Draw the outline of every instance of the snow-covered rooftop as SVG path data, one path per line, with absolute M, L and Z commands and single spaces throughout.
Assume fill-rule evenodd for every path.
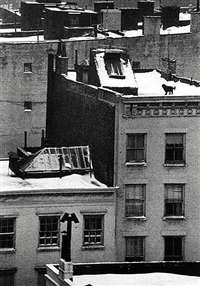
M 165 93 L 162 87 L 162 84 L 165 84 L 169 86 L 175 87 L 175 90 L 173 90 L 173 96 L 200 96 L 200 87 L 196 87 L 196 86 L 185 83 L 183 83 L 179 81 L 176 82 L 172 81 L 167 81 L 163 78 L 162 78 L 160 73 L 155 70 L 150 72 L 136 73 L 135 74 L 136 81 L 138 85 L 138 96 L 141 97 L 146 96 L 144 97 L 151 96 L 165 96 Z
M 137 84 L 138 90 L 138 95 L 135 97 L 152 97 L 156 96 L 159 97 L 166 96 L 161 84 L 165 84 L 176 88 L 173 91 L 173 95 L 169 95 L 172 96 L 189 96 L 200 97 L 200 87 L 196 87 L 195 85 L 191 85 L 188 83 L 184 83 L 180 81 L 175 82 L 173 81 L 168 81 L 161 77 L 161 75 L 158 71 L 155 70 L 148 72 L 141 72 L 139 73 L 135 72 L 134 75 Z M 68 73 L 67 77 L 72 80 L 76 81 L 76 73 L 74 72 L 68 72 Z M 133 97 L 133 95 L 129 94 L 131 95 L 124 95 L 124 97 Z
M 135 37 L 142 36 L 143 34 L 142 29 L 137 29 L 139 30 L 131 30 L 123 31 L 124 36 L 117 33 L 106 31 L 107 35 L 99 33 L 97 33 L 97 39 L 104 39 L 109 37 L 114 38 L 131 37 Z M 0 43 L 3 42 L 36 42 L 39 40 L 40 42 L 44 41 L 44 36 L 40 34 L 39 39 L 37 36 L 33 36 L 15 37 L 16 36 L 10 37 L 0 37 Z M 170 27 L 165 30 L 161 27 L 160 31 L 160 35 L 175 34 L 190 33 L 190 25 L 185 26 L 175 27 Z M 182 20 L 190 20 L 192 14 L 188 13 L 180 13 L 179 19 Z M 92 40 L 95 38 L 91 36 L 88 37 L 74 37 L 69 39 L 75 41 L 86 39 L 84 40 Z M 0 33 L 13 33 L 14 35 L 15 30 L 14 28 L 10 29 L 0 29 Z M 18 27 L 15 31 L 19 32 L 22 30 Z M 55 7 L 50 7 L 52 8 L 47 8 L 50 9 L 59 9 Z M 92 12 L 89 10 L 84 10 L 84 12 Z
M 74 174 L 62 177 L 61 180 L 59 177 L 47 178 L 28 178 L 24 180 L 17 176 L 9 169 L 9 165 L 7 160 L 5 161 L 0 161 L 0 192 L 9 191 L 24 191 L 39 190 L 43 190 L 76 189 L 94 189 L 107 188 L 107 186 L 103 184 L 96 180 L 94 176 L 89 174 L 84 175 Z
M 87 275 L 73 276 L 73 281 L 76 286 L 90 285 L 95 286 L 125 286 L 123 285 L 132 286 L 188 286 L 200 286 L 200 277 L 194 276 L 180 275 L 168 273 L 146 273 L 144 274 L 115 274 L 93 275 Z

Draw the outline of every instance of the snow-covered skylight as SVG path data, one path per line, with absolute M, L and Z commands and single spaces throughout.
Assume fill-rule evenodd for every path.
M 115 77 L 110 77 L 109 74 L 106 69 L 106 64 L 104 56 L 105 56 L 105 50 L 98 50 L 95 57 L 97 73 L 98 73 L 100 81 L 102 87 L 122 87 L 137 88 L 137 84 L 135 80 L 131 65 L 129 60 L 122 59 L 124 58 L 122 57 L 119 58 L 122 69 L 124 78 Z

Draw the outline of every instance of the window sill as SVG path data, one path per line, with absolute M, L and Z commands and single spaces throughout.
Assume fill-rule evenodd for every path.
M 124 165 L 129 166 L 147 166 L 147 163 L 145 162 L 126 162 L 126 164 Z
M 59 247 L 55 247 L 51 246 L 53 247 L 41 247 L 37 248 L 38 253 L 39 252 L 43 252 L 56 251 L 60 251 L 61 248 Z
M 25 72 L 23 73 L 25 74 L 32 74 L 32 71 L 27 71 Z
M 146 221 L 146 217 L 144 216 L 131 216 L 129 217 L 125 217 L 125 220 L 137 220 Z
M 164 163 L 164 167 L 184 167 L 187 165 L 185 163 L 175 164 L 177 163 Z
M 185 216 L 165 216 L 164 215 L 163 220 L 186 220 Z
M 81 250 L 85 251 L 86 250 L 105 250 L 105 247 L 102 245 L 97 246 L 99 245 L 90 246 L 92 245 L 88 246 L 82 246 Z
M 14 253 L 17 251 L 13 248 L 6 248 L 4 249 L 0 249 L 0 253 L 2 254 L 6 253 L 4 254 Z
M 33 110 L 31 109 L 24 109 L 24 112 L 31 112 Z

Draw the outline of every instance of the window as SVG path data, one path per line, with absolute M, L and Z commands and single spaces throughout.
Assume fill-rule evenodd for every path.
M 24 101 L 24 111 L 31 111 L 32 109 L 32 102 L 30 101 Z
M 133 70 L 138 69 L 140 69 L 140 62 L 136 61 L 132 61 L 132 68 Z
M 120 53 L 106 53 L 104 57 L 105 62 L 105 66 L 109 77 L 112 77 L 125 78 L 123 74 L 123 68 L 120 59 Z
M 180 216 L 184 215 L 183 202 L 183 189 L 184 185 L 174 184 L 166 184 L 165 187 L 165 216 Z
M 118 76 L 123 75 L 122 69 L 120 61 L 111 60 L 107 60 L 106 63 L 107 71 L 110 77 L 111 76 Z
M 103 244 L 103 216 L 101 215 L 87 215 L 89 216 L 84 216 L 84 231 L 83 246 L 102 246 Z
M 184 152 L 185 150 L 184 145 L 185 134 L 181 134 L 178 133 L 174 134 L 166 134 L 166 146 L 165 163 L 168 164 L 183 164 L 185 163 Z
M 32 63 L 24 63 L 24 73 L 31 72 L 32 72 Z
M 40 221 L 39 240 L 39 246 L 42 247 L 50 247 L 59 246 L 59 217 L 57 216 L 49 216 L 45 217 L 40 217 Z
M 126 217 L 139 216 L 144 216 L 145 214 L 145 190 L 146 186 L 141 184 L 142 185 L 139 184 L 135 185 L 126 185 L 126 199 L 125 206 L 126 210 L 125 213 Z
M 15 219 L 13 218 L 3 218 L 1 219 L 0 220 L 0 249 L 14 248 L 15 247 L 14 243 L 15 235 Z
M 79 14 L 69 14 L 69 16 L 70 26 L 79 26 Z
M 125 261 L 143 261 L 144 259 L 144 237 L 138 236 L 140 237 L 127 237 L 126 240 L 126 252 Z
M 183 245 L 183 237 L 179 236 L 167 236 L 164 238 L 165 242 L 165 255 L 164 260 L 167 261 L 179 261 L 183 260 L 183 249 L 182 251 Z
M 17 271 L 12 271 L 12 270 L 10 271 L 9 269 L 4 271 L 0 271 L 0 285 L 5 286 L 14 286 L 14 276 L 16 275 L 13 273 Z
M 45 286 L 46 284 L 45 276 L 43 276 L 47 273 L 38 272 L 37 279 L 37 286 Z
M 146 135 L 144 134 L 127 134 L 127 151 L 126 162 L 133 162 L 137 163 L 146 162 Z

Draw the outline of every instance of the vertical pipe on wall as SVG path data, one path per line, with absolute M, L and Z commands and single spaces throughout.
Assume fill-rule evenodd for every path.
M 75 66 L 77 66 L 78 62 L 78 50 L 75 50 Z
M 27 148 L 27 131 L 25 131 L 24 134 L 24 148 Z
M 47 50 L 48 54 L 48 62 L 47 81 L 47 101 L 46 118 L 46 138 L 49 139 L 52 137 L 52 109 L 53 103 L 54 85 L 54 50 L 50 48 L 51 49 Z

